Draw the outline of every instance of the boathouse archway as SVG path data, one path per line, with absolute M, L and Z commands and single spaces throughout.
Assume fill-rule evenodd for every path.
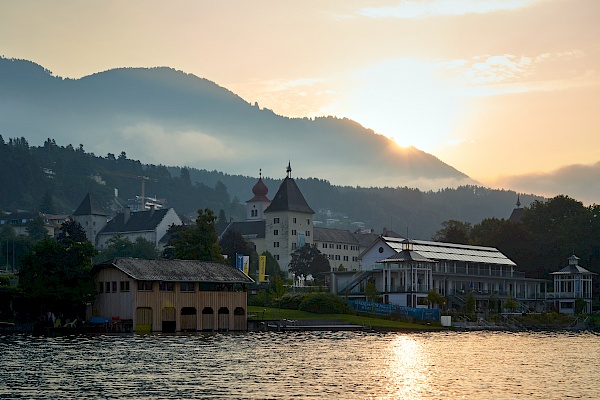
M 183 307 L 181 310 L 181 317 L 180 321 L 181 327 L 181 331 L 185 331 L 189 332 L 197 330 L 197 311 L 195 307 Z
M 236 307 L 234 310 L 234 330 L 238 331 L 245 330 L 247 329 L 246 320 L 246 313 L 244 308 L 240 307 Z
M 215 329 L 214 322 L 214 310 L 210 307 L 205 307 L 202 311 L 202 330 L 205 331 L 212 331 Z
M 218 311 L 218 325 L 219 331 L 228 331 L 230 327 L 229 326 L 229 309 L 226 307 L 220 307 Z
M 152 308 L 148 307 L 137 307 L 136 310 L 136 319 L 134 328 L 136 332 L 152 332 L 153 317 L 153 313 Z
M 161 312 L 162 322 L 162 332 L 172 333 L 176 332 L 176 309 L 173 307 L 164 307 Z

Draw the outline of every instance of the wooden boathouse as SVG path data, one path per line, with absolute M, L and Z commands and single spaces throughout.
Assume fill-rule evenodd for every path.
M 98 317 L 110 319 L 113 323 L 128 322 L 136 332 L 224 331 L 234 330 L 238 331 L 247 330 L 247 299 L 246 284 L 253 283 L 252 279 L 239 270 L 225 264 L 193 260 L 145 260 L 133 258 L 118 258 L 109 262 L 96 265 L 92 270 L 97 294 L 92 304 L 90 317 Z

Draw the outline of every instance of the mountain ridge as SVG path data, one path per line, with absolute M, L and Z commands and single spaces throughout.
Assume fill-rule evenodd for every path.
M 209 80 L 167 67 L 143 68 L 116 68 L 75 79 L 56 77 L 48 70 L 31 61 L 0 58 L 0 133 L 6 136 L 21 136 L 22 131 L 34 143 L 40 143 L 50 136 L 59 141 L 85 143 L 89 151 L 100 154 L 116 153 L 123 150 L 134 157 L 155 164 L 188 166 L 200 169 L 214 169 L 233 174 L 244 174 L 260 169 L 275 176 L 282 165 L 291 159 L 301 175 L 323 178 L 341 185 L 370 187 L 397 186 L 421 186 L 424 190 L 477 183 L 466 175 L 432 155 L 412 147 L 404 149 L 391 140 L 349 119 L 333 117 L 289 118 L 249 103 L 231 91 Z

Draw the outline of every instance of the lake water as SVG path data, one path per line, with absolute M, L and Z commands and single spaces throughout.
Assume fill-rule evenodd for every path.
M 211 398 L 260 399 L 318 398 L 325 399 L 564 399 L 599 399 L 600 335 L 592 333 L 564 333 L 451 332 L 429 333 L 298 332 L 289 333 L 262 332 L 237 334 L 148 335 L 47 337 L 19 335 L 0 336 L 0 399 L 19 398 L 100 398 L 121 399 L 134 398 L 173 399 Z

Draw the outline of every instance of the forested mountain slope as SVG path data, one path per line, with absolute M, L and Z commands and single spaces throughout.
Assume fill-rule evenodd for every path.
M 0 58 L 0 132 L 5 138 L 25 136 L 30 143 L 39 146 L 49 137 L 61 143 L 85 144 L 86 150 L 103 156 L 124 151 L 131 157 L 155 164 L 186 166 L 201 169 L 222 171 L 232 175 L 257 174 L 259 169 L 273 177 L 290 158 L 304 177 L 317 177 L 348 186 L 405 186 L 427 189 L 475 183 L 465 175 L 431 155 L 413 147 L 402 148 L 393 141 L 366 128 L 354 121 L 334 117 L 304 118 L 287 118 L 250 103 L 213 82 L 169 68 L 121 68 L 98 73 L 78 79 L 63 79 L 33 62 Z
M 208 207 L 218 214 L 222 209 L 228 218 L 245 220 L 245 201 L 252 197 L 252 188 L 258 177 L 226 174 L 222 172 L 148 164 L 128 158 L 125 152 L 100 157 L 85 151 L 83 146 L 58 145 L 54 139 L 47 139 L 42 146 L 30 146 L 25 138 L 3 139 L 0 135 L 0 157 L 2 164 L 0 171 L 0 210 L 13 211 L 20 209 L 69 214 L 76 208 L 87 193 L 91 192 L 103 202 L 109 211 L 114 204 L 115 188 L 122 204 L 128 199 L 141 194 L 141 177 L 145 177 L 145 195 L 163 198 L 179 213 L 194 217 L 198 209 Z M 361 222 L 365 227 L 380 232 L 385 227 L 417 239 L 429 239 L 441 226 L 441 222 L 452 219 L 475 223 L 489 217 L 508 218 L 518 197 L 513 191 L 494 190 L 476 186 L 464 186 L 454 189 L 426 191 L 405 187 L 365 188 L 334 185 L 325 180 L 316 178 L 295 178 L 307 201 L 317 213 L 315 219 L 325 222 L 326 217 L 339 220 L 333 227 L 353 230 L 359 226 L 351 222 Z M 281 177 L 262 177 L 269 190 L 268 198 L 273 198 L 285 174 L 285 166 L 281 166 Z M 51 194 L 55 210 L 41 210 L 45 193 Z M 521 202 L 526 205 L 539 196 L 521 195 Z

